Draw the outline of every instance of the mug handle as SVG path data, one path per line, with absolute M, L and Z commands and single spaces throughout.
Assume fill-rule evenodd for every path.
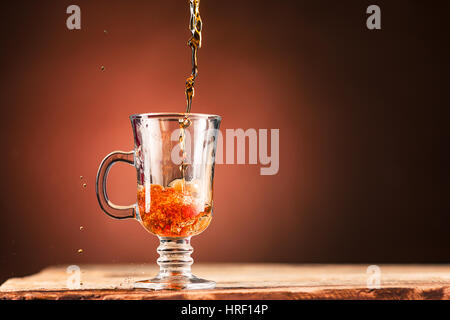
M 114 151 L 105 157 L 100 165 L 97 175 L 96 182 L 96 192 L 98 201 L 103 211 L 112 218 L 119 219 L 136 218 L 136 204 L 131 205 L 127 206 L 121 206 L 113 204 L 109 199 L 107 195 L 106 187 L 107 181 L 107 177 L 110 169 L 113 164 L 120 161 L 128 163 L 133 166 L 135 165 L 134 158 L 134 151 L 127 152 L 119 151 Z

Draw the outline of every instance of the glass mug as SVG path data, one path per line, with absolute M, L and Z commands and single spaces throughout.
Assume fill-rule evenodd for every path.
M 157 250 L 160 256 L 157 260 L 161 270 L 154 279 L 135 282 L 135 288 L 158 289 L 206 289 L 215 287 L 215 282 L 198 278 L 191 274 L 191 267 L 193 260 L 190 256 L 193 251 L 190 241 L 191 236 L 198 235 L 207 228 L 212 218 L 213 198 L 213 184 L 215 156 L 221 116 L 201 114 L 189 114 L 188 118 L 182 113 L 164 114 L 152 113 L 132 115 L 130 118 L 134 135 L 135 149 L 129 152 L 115 151 L 105 157 L 98 170 L 96 184 L 96 192 L 100 206 L 107 215 L 117 219 L 133 218 L 139 221 L 146 230 L 158 236 L 161 242 Z M 114 205 L 108 198 L 106 189 L 107 175 L 112 165 L 119 161 L 125 162 L 135 166 L 137 173 L 137 203 L 129 206 Z

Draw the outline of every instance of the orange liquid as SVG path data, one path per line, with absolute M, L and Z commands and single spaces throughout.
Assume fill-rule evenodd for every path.
M 150 188 L 150 206 L 145 206 L 145 196 L 148 191 L 144 187 L 140 186 L 137 195 L 140 214 L 144 227 L 150 232 L 162 237 L 185 237 L 199 234 L 207 228 L 212 218 L 211 210 L 211 206 L 203 204 L 197 199 L 187 190 L 180 190 L 179 188 L 169 187 L 165 188 L 159 185 L 153 184 Z
M 144 227 L 150 232 L 162 237 L 184 237 L 196 235 L 200 233 L 208 227 L 212 218 L 211 209 L 211 205 L 207 204 L 195 197 L 196 193 L 191 191 L 185 179 L 188 166 L 186 162 L 185 139 L 185 130 L 192 124 L 188 117 L 191 111 L 192 101 L 195 94 L 194 87 L 196 79 L 198 75 L 198 63 L 197 54 L 202 42 L 202 21 L 200 15 L 199 8 L 200 0 L 189 0 L 191 17 L 190 15 L 189 29 L 192 33 L 187 45 L 191 48 L 192 68 L 191 75 L 187 78 L 185 86 L 186 104 L 187 102 L 185 117 L 180 120 L 180 135 L 179 140 L 182 157 L 182 161 L 180 167 L 181 179 L 176 186 L 170 187 L 164 187 L 154 184 L 150 186 L 150 190 L 146 190 L 144 186 L 139 186 L 137 195 L 138 201 L 139 211 Z M 149 203 L 146 207 L 146 192 L 150 192 Z
M 194 85 L 195 85 L 195 81 L 198 75 L 198 63 L 197 54 L 198 50 L 201 46 L 202 42 L 202 22 L 199 10 L 200 0 L 190 0 L 190 11 L 191 15 L 190 18 L 189 29 L 192 35 L 188 42 L 188 46 L 191 48 L 192 62 L 192 71 L 190 76 L 186 79 L 185 88 L 185 93 L 187 102 L 186 115 L 190 113 L 192 104 L 192 100 L 195 94 Z

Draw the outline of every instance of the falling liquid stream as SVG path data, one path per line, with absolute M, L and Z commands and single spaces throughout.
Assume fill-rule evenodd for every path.
M 190 16 L 189 29 L 192 35 L 187 44 L 191 49 L 192 70 L 190 75 L 187 79 L 185 84 L 186 106 L 186 110 L 184 118 L 179 120 L 180 130 L 179 142 L 182 159 L 180 167 L 181 176 L 183 184 L 182 185 L 182 189 L 184 192 L 186 179 L 186 172 L 188 168 L 186 147 L 185 143 L 186 135 L 185 131 L 191 124 L 189 117 L 191 111 L 193 98 L 195 94 L 195 88 L 194 90 L 195 81 L 198 75 L 198 60 L 197 56 L 198 50 L 201 47 L 202 37 L 201 33 L 202 29 L 202 22 L 199 10 L 200 0 L 189 0 L 190 10 Z

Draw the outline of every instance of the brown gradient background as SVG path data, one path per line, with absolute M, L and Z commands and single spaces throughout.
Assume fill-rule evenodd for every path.
M 274 176 L 259 176 L 259 165 L 217 165 L 215 181 L 215 218 L 207 231 L 193 240 L 195 261 L 237 262 L 449 262 L 450 245 L 449 226 L 448 142 L 449 74 L 448 10 L 438 2 L 412 1 L 375 1 L 382 8 L 382 31 L 368 31 L 365 25 L 368 1 L 227 1 L 202 0 L 201 11 L 204 23 L 204 43 L 199 53 L 199 75 L 193 111 L 223 115 L 223 128 L 280 128 L 280 172 Z M 135 113 L 184 110 L 184 81 L 190 70 L 187 0 L 155 1 L 120 0 L 32 1 L 19 0 L 2 5 L 0 24 L 1 42 L 0 65 L 2 169 L 0 205 L 0 280 L 32 272 L 51 264 L 108 263 L 155 263 L 157 239 L 145 231 L 136 221 L 115 221 L 103 214 L 97 203 L 94 184 L 98 166 L 104 156 L 114 150 L 132 150 L 133 140 L 128 115 Z M 127 204 L 135 201 L 135 175 L 133 167 L 118 165 L 110 173 L 109 194 L 116 203 Z M 77 3 L 82 9 L 82 30 L 70 31 L 65 27 L 66 7 Z M 238 10 L 230 11 L 233 2 Z M 76 254 L 81 247 L 85 254 Z

